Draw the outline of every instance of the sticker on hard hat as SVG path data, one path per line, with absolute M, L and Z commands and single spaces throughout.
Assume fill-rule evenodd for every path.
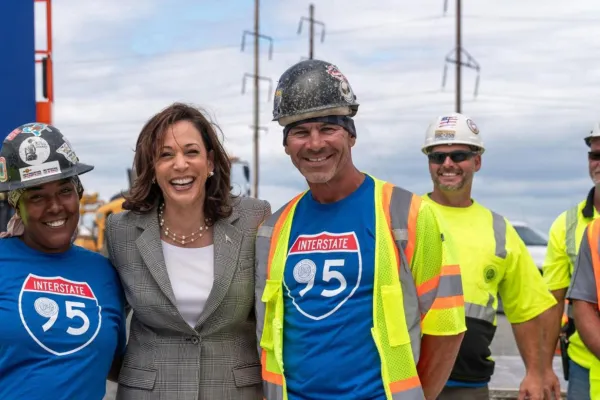
M 453 130 L 436 130 L 434 139 L 437 141 L 438 140 L 443 140 L 454 139 L 455 137 L 455 131 Z
M 475 134 L 478 134 L 479 132 L 478 128 L 474 122 L 470 119 L 467 119 L 466 121 L 467 125 L 471 131 Z
M 283 90 L 279 89 L 275 91 L 274 98 L 274 108 L 276 111 L 280 107 L 282 99 L 282 91 Z M 279 112 L 278 110 L 277 112 Z
M 20 128 L 16 128 L 6 137 L 5 141 L 11 141 L 18 135 L 22 132 Z
M 30 165 L 39 165 L 44 163 L 48 158 L 50 154 L 50 147 L 47 141 L 42 138 L 38 137 L 30 137 L 22 142 L 19 148 L 19 155 L 22 161 Z
M 339 87 L 340 93 L 346 102 L 351 103 L 354 101 L 354 94 L 349 83 L 347 79 L 339 70 L 336 66 L 332 65 L 328 65 L 326 68 L 328 74 L 340 82 Z
M 30 123 L 32 124 L 27 124 L 22 126 L 22 132 L 25 133 L 29 133 L 34 135 L 38 137 L 41 136 L 42 132 L 46 131 L 50 132 L 51 130 L 48 125 L 41 123 Z
M 6 182 L 8 178 L 8 176 L 6 168 L 6 161 L 4 157 L 0 157 L 0 182 Z
M 346 78 L 339 70 L 335 65 L 328 65 L 326 68 L 327 73 L 334 78 L 341 82 L 347 80 Z
M 57 149 L 57 153 L 58 153 L 62 155 L 69 161 L 73 164 L 77 164 L 79 160 L 78 159 L 74 152 L 67 142 L 65 142 Z
M 441 117 L 439 122 L 438 125 L 439 128 L 444 128 L 455 127 L 458 119 L 454 116 L 444 116 L 446 117 Z
M 19 169 L 21 180 L 23 182 L 31 180 L 59 174 L 61 173 L 60 165 L 59 165 L 58 161 L 54 161 L 46 163 L 40 165 L 23 168 Z
M 340 92 L 342 96 L 348 103 L 352 103 L 354 99 L 354 95 L 352 90 L 348 82 L 346 81 L 342 81 L 344 82 L 340 82 L 339 86 Z

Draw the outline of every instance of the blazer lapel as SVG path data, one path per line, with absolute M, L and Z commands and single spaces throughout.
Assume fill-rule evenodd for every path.
M 243 233 L 231 224 L 239 217 L 234 207 L 234 212 L 228 219 L 218 221 L 214 226 L 213 234 L 214 250 L 214 283 L 204 308 L 196 325 L 196 330 L 213 314 L 225 296 L 230 286 L 232 279 L 237 267 Z
M 176 305 L 176 299 L 170 281 L 165 263 L 160 236 L 160 229 L 157 216 L 154 210 L 146 214 L 139 215 L 139 226 L 143 231 L 136 241 L 137 247 L 144 262 L 163 293 L 171 302 L 174 305 Z

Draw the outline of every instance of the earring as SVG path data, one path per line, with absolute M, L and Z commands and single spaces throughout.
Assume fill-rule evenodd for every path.
M 212 177 L 214 174 L 213 170 L 212 172 L 211 170 L 208 175 L 208 177 Z
M 156 183 L 156 179 L 154 176 L 152 179 L 152 184 L 155 184 Z

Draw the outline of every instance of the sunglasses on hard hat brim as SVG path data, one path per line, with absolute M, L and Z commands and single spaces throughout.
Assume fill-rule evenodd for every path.
M 434 164 L 443 164 L 448 156 L 453 162 L 457 163 L 465 161 L 473 157 L 476 153 L 472 151 L 462 150 L 457 150 L 450 152 L 432 152 L 427 155 L 430 162 Z

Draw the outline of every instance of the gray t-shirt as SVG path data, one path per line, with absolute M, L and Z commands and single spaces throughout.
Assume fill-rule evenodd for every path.
M 586 227 L 583 236 L 576 262 L 572 280 L 566 296 L 570 300 L 581 300 L 591 303 L 598 304 L 598 299 L 596 285 L 596 279 L 594 273 L 590 245 L 587 234 L 589 229 Z M 597 248 L 598 243 L 591 244 Z

